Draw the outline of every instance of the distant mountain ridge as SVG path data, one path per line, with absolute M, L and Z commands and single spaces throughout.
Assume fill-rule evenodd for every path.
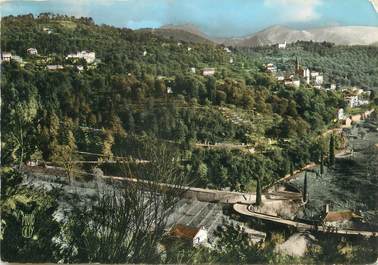
M 141 29 L 138 31 L 147 31 L 165 38 L 172 39 L 179 41 L 191 42 L 196 43 L 205 43 L 209 44 L 214 43 L 212 39 L 202 32 L 192 24 L 184 24 L 182 25 L 166 25 L 156 29 Z
M 378 27 L 352 26 L 341 26 L 320 28 L 305 30 L 297 30 L 281 26 L 273 26 L 257 33 L 237 43 L 236 46 L 247 47 L 276 44 L 285 42 L 290 43 L 298 41 L 308 41 L 321 42 L 325 41 L 334 43 L 337 45 L 370 45 L 378 41 Z
M 270 27 L 246 37 L 230 38 L 213 38 L 200 31 L 197 27 L 191 24 L 184 24 L 182 25 L 167 25 L 157 29 L 161 35 L 168 35 L 172 38 L 183 41 L 194 40 L 193 42 L 204 42 L 222 44 L 229 46 L 246 47 L 252 47 L 277 44 L 286 42 L 291 43 L 298 41 L 331 42 L 337 45 L 375 45 L 378 41 L 378 27 L 360 26 L 339 26 L 318 28 L 303 30 L 298 30 L 283 26 L 274 26 Z

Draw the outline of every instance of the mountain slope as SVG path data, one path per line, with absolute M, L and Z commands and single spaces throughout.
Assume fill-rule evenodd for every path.
M 149 33 L 155 34 L 161 37 L 178 41 L 188 42 L 205 44 L 209 44 L 213 43 L 211 40 L 203 37 L 202 36 L 191 33 L 184 30 L 176 29 L 161 28 L 157 29 L 142 29 L 137 31 L 151 32 Z
M 358 26 L 341 26 L 320 28 L 304 30 L 298 30 L 282 26 L 273 26 L 246 37 L 232 38 L 212 38 L 202 32 L 192 24 L 183 24 L 181 25 L 167 25 L 157 29 L 152 29 L 151 32 L 167 38 L 173 39 L 178 41 L 182 41 L 200 43 L 214 43 L 223 44 L 227 46 L 250 47 L 269 45 L 286 42 L 290 43 L 298 41 L 331 42 L 337 45 L 372 45 L 378 42 L 378 27 Z
M 234 45 L 244 47 L 252 47 L 256 46 L 269 45 L 286 42 L 291 43 L 299 40 L 305 41 L 324 42 L 322 41 L 332 42 L 338 45 L 370 45 L 378 41 L 378 27 L 353 26 L 335 27 L 322 28 L 306 30 L 297 30 L 286 27 L 278 26 L 273 26 L 241 40 Z
M 171 39 L 178 41 L 197 43 L 206 44 L 210 44 L 215 42 L 209 37 L 194 26 L 195 25 L 189 24 L 175 25 L 169 24 L 157 29 L 142 29 L 138 31 L 147 31 L 153 34 L 155 34 L 164 38 Z
M 195 25 L 187 23 L 188 24 L 173 25 L 175 24 L 168 24 L 161 27 L 160 28 L 160 29 L 169 30 L 178 30 L 187 32 L 201 37 L 207 39 L 209 38 L 206 34 L 199 30 Z

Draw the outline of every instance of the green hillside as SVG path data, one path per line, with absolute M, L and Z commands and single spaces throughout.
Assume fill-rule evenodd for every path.
M 2 49 L 21 56 L 24 60 L 22 64 L 14 62 L 2 64 L 2 101 L 8 103 L 2 105 L 2 120 L 3 164 L 24 162 L 40 154 L 45 161 L 52 161 L 58 149 L 69 145 L 73 151 L 81 151 L 119 155 L 128 155 L 135 148 L 133 139 L 152 138 L 174 146 L 180 150 L 185 167 L 198 186 L 203 186 L 244 190 L 254 186 L 257 178 L 261 177 L 265 185 L 289 172 L 290 164 L 296 168 L 312 161 L 318 161 L 320 150 L 326 148 L 325 144 L 320 144 L 318 137 L 324 129 L 334 126 L 333 122 L 337 109 L 345 105 L 340 93 L 317 90 L 310 87 L 301 87 L 297 89 L 281 85 L 270 75 L 262 72 L 262 57 L 267 50 L 249 55 L 242 51 L 226 52 L 222 46 L 183 42 L 179 46 L 176 41 L 162 38 L 148 32 L 130 30 L 95 24 L 91 19 L 42 14 L 37 19 L 30 15 L 2 18 Z M 65 60 L 67 54 L 84 50 L 96 52 L 96 61 L 91 65 L 82 60 Z M 214 67 L 215 76 L 205 77 L 200 70 L 205 67 Z M 62 65 L 64 69 L 57 71 L 46 70 L 46 65 Z M 35 47 L 40 53 L 36 56 L 27 55 L 26 49 Z M 200 143 L 208 143 L 222 148 L 200 148 Z M 289 60 L 283 62 L 287 68 L 293 63 Z M 92 129 L 102 129 L 104 133 L 94 133 Z M 93 128 L 84 133 L 83 128 Z M 77 70 L 77 66 L 83 67 L 82 71 Z
M 91 18 L 78 18 L 42 13 L 38 18 L 31 15 L 2 17 L 1 22 L 1 117 L 1 259 L 9 262 L 104 263 L 240 263 L 342 263 L 371 262 L 376 259 L 376 238 L 347 237 L 307 231 L 316 235 L 304 257 L 289 257 L 274 250 L 297 230 L 236 216 L 229 205 L 210 203 L 201 209 L 194 205 L 182 216 L 191 216 L 201 222 L 206 219 L 224 223 L 223 216 L 243 224 L 266 232 L 265 241 L 253 244 L 243 228 L 229 224 L 214 230 L 214 248 L 195 248 L 166 236 L 168 214 L 181 202 L 182 189 L 154 184 L 159 182 L 244 192 L 261 194 L 262 188 L 313 161 L 332 169 L 336 150 L 343 145 L 343 138 L 326 132 L 341 125 L 336 119 L 339 107 L 348 110 L 341 90 L 316 89 L 310 85 L 286 86 L 264 70 L 264 63 L 273 62 L 281 69 L 292 70 L 295 57 L 299 56 L 302 64 L 322 71 L 329 81 L 334 80 L 344 86 L 359 85 L 373 89 L 377 84 L 377 47 L 335 47 L 331 44 L 298 43 L 283 52 L 271 47 L 247 50 L 227 49 L 223 46 L 204 43 L 183 42 L 145 30 L 136 31 L 95 24 Z M 153 181 L 120 182 L 103 178 L 103 174 L 146 179 Z M 368 98 L 372 101 L 357 110 L 377 107 L 378 99 L 373 92 Z M 203 75 L 203 68 L 214 68 L 215 74 Z M 317 173 L 317 181 L 324 181 Z

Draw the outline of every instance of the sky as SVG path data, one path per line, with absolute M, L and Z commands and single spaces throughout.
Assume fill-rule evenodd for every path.
M 282 25 L 300 29 L 330 26 L 378 26 L 378 13 L 374 8 L 372 2 L 377 0 L 0 0 L 1 6 L 1 16 L 31 13 L 37 15 L 42 12 L 48 12 L 78 16 L 92 17 L 97 24 L 107 24 L 119 27 L 126 27 L 134 29 L 143 28 L 156 28 L 168 24 L 184 24 L 189 23 L 194 25 L 202 31 L 212 37 L 233 37 L 244 36 L 274 25 Z

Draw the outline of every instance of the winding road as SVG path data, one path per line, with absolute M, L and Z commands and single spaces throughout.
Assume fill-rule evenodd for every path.
M 329 227 L 323 226 L 312 225 L 291 220 L 284 219 L 279 217 L 253 212 L 249 210 L 248 205 L 244 204 L 234 204 L 233 209 L 238 213 L 242 215 L 264 220 L 271 222 L 278 223 L 280 224 L 297 228 L 297 230 L 302 231 L 317 231 L 327 233 L 341 234 L 350 235 L 361 235 L 367 237 L 378 237 L 378 231 L 367 231 L 347 229 L 330 229 Z

